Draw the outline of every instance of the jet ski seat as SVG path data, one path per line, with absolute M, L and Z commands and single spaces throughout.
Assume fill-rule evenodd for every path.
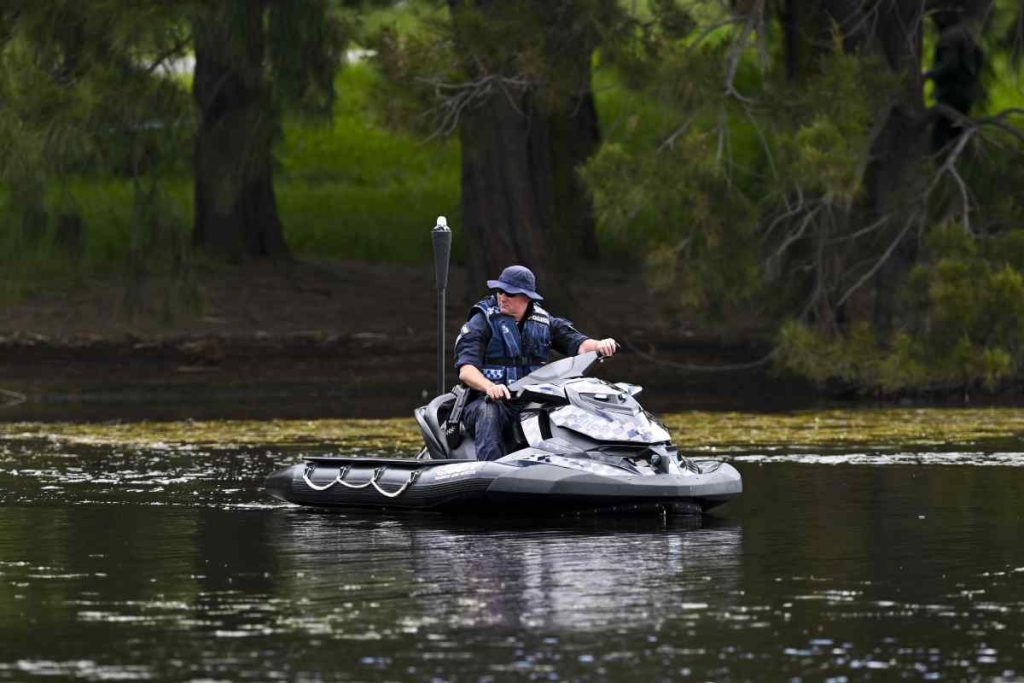
M 455 393 L 447 392 L 436 397 L 425 406 L 418 408 L 414 411 L 414 416 L 420 428 L 428 451 L 432 459 L 477 459 L 474 442 L 466 433 L 464 425 L 459 425 L 460 433 L 463 438 L 458 447 L 453 450 L 448 447 L 444 432 L 443 424 L 450 414 L 456 399 Z

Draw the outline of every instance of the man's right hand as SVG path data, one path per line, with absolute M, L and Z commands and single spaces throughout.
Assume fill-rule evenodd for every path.
M 460 382 L 473 389 L 482 392 L 486 394 L 487 398 L 493 401 L 497 401 L 511 398 L 511 394 L 507 386 L 495 383 L 486 378 L 479 369 L 469 364 L 466 364 L 459 367 L 459 376 Z
M 497 401 L 511 398 L 510 392 L 507 386 L 502 384 L 494 384 L 492 383 L 486 390 L 487 397 L 493 401 Z

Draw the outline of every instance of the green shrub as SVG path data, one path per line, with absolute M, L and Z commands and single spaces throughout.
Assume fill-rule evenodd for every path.
M 860 323 L 844 335 L 827 334 L 808 325 L 791 322 L 781 328 L 776 359 L 779 365 L 823 385 L 835 382 L 866 391 L 890 394 L 915 390 L 981 387 L 991 390 L 1023 377 L 1024 367 L 1024 271 L 1017 266 L 1024 230 L 1011 231 L 979 241 L 955 222 L 934 228 L 926 241 L 922 263 L 914 270 L 907 293 L 911 306 L 910 327 L 898 330 L 885 344 L 879 344 L 868 323 Z

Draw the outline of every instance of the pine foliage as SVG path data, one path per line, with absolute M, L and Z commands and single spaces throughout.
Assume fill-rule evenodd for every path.
M 919 84 L 917 106 L 911 94 L 929 55 L 920 51 L 918 63 L 893 66 L 892 56 L 838 23 L 822 24 L 801 60 L 793 59 L 781 19 L 763 4 L 718 8 L 701 2 L 658 2 L 636 27 L 632 42 L 602 51 L 602 60 L 644 105 L 633 108 L 627 135 L 608 141 L 582 172 L 593 197 L 602 229 L 642 240 L 651 285 L 671 300 L 678 316 L 735 328 L 752 320 L 777 341 L 776 365 L 830 386 L 870 392 L 914 391 L 983 385 L 991 389 L 1024 376 L 1017 294 L 1023 266 L 1006 257 L 1024 225 L 1024 156 L 1023 109 L 986 110 L 978 99 L 973 119 L 937 102 L 927 110 Z M 954 140 L 938 151 L 923 150 L 928 133 L 946 120 Z M 992 37 L 984 49 L 998 50 Z

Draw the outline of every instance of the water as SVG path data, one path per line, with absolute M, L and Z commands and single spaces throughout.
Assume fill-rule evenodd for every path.
M 75 439 L 37 432 L 0 438 L 0 681 L 61 677 L 85 680 L 445 680 L 678 679 L 847 680 L 1019 679 L 1024 676 L 1024 442 L 1003 437 L 997 451 L 969 448 L 759 448 L 733 457 L 747 489 L 742 497 L 710 518 L 485 519 L 322 512 L 278 505 L 261 492 L 261 479 L 269 470 L 299 459 L 299 446 L 278 443 L 169 443 L 130 439 Z

